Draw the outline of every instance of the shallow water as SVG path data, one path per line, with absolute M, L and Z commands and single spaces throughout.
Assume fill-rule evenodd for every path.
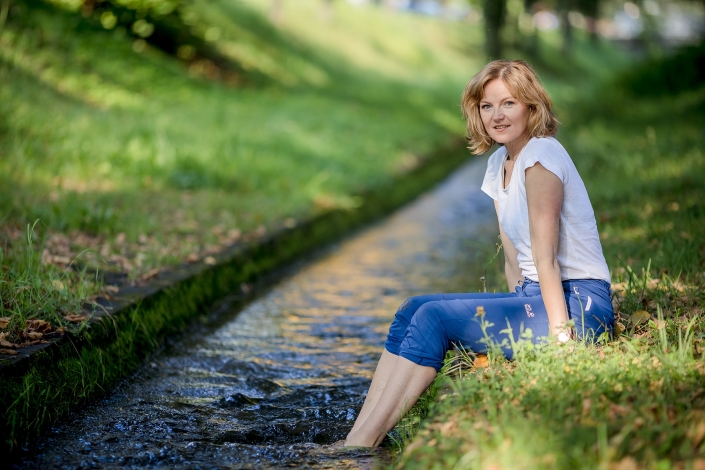
M 431 192 L 381 222 L 357 234 L 297 270 L 240 311 L 225 311 L 213 325 L 193 327 L 195 331 L 172 342 L 144 367 L 105 398 L 67 417 L 24 453 L 18 468 L 287 468 L 373 468 L 393 459 L 393 450 L 346 450 L 325 446 L 346 436 L 362 403 L 390 322 L 398 305 L 408 296 L 423 293 L 479 290 L 482 270 L 495 251 L 496 223 L 492 201 L 479 190 L 486 163 L 476 159 Z

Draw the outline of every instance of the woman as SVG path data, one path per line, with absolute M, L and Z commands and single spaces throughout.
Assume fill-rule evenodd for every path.
M 510 346 L 522 332 L 530 328 L 532 341 L 538 342 L 554 335 L 560 343 L 569 341 L 573 335 L 590 340 L 613 328 L 614 318 L 610 297 L 610 274 L 603 255 L 593 211 L 584 184 L 567 152 L 554 137 L 558 122 L 552 112 L 552 103 L 532 68 L 525 61 L 492 61 L 470 81 L 463 92 L 461 105 L 467 124 L 470 148 L 474 154 L 485 153 L 495 142 L 501 146 L 489 159 L 482 190 L 494 199 L 505 256 L 505 276 L 511 293 L 440 294 L 412 297 L 402 304 L 396 314 L 364 404 L 346 441 L 345 446 L 377 446 L 435 378 L 442 365 L 447 349 L 455 344 L 479 353 L 487 350 L 487 335 L 511 359 L 513 351 Z M 478 307 L 484 308 L 484 329 L 477 316 Z

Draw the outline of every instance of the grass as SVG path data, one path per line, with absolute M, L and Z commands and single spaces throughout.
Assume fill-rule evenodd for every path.
M 189 3 L 187 15 L 195 30 L 219 31 L 211 44 L 225 62 L 244 72 L 235 76 L 206 60 L 181 60 L 132 37 L 123 27 L 110 30 L 76 12 L 35 1 L 11 5 L 9 18 L 0 31 L 0 167 L 0 237 L 2 256 L 0 315 L 19 325 L 35 317 L 58 323 L 101 292 L 101 277 L 82 275 L 83 267 L 127 275 L 129 282 L 142 282 L 168 267 L 205 258 L 238 241 L 250 239 L 332 209 L 356 207 L 361 191 L 382 187 L 420 165 L 434 150 L 461 136 L 464 128 L 457 107 L 458 94 L 470 72 L 480 67 L 479 31 L 460 23 L 445 23 L 412 15 L 396 15 L 379 8 L 359 8 L 337 1 L 333 18 L 326 20 L 319 15 L 319 2 L 307 0 L 286 5 L 278 27 L 267 20 L 267 1 L 219 1 Z M 31 277 L 31 302 L 24 286 Z M 28 227 L 34 231 L 30 243 L 26 238 Z
M 583 177 L 595 209 L 606 259 L 612 271 L 619 336 L 595 347 L 573 342 L 568 348 L 553 344 L 537 350 L 525 350 L 513 363 L 492 355 L 487 368 L 474 368 L 470 357 L 428 409 L 429 417 L 406 442 L 398 468 L 512 468 L 693 469 L 705 466 L 705 368 L 703 364 L 705 349 L 705 253 L 702 242 L 705 237 L 705 160 L 702 156 L 705 90 L 700 83 L 667 96 L 635 94 L 622 79 L 618 85 L 604 86 L 559 115 L 565 124 L 559 135 Z M 495 263 L 489 276 L 490 290 L 503 288 L 499 263 Z

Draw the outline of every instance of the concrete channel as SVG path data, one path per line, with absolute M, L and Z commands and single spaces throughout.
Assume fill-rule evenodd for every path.
M 104 398 L 68 416 L 18 456 L 15 468 L 355 468 L 372 468 L 393 458 L 393 448 L 370 452 L 332 449 L 326 445 L 345 437 L 361 404 L 389 325 L 398 306 L 407 296 L 435 292 L 464 292 L 481 290 L 480 276 L 496 248 L 497 227 L 492 201 L 479 190 L 485 167 L 485 159 L 476 159 L 460 168 L 443 183 L 389 217 L 357 233 L 301 266 L 241 310 L 229 310 L 226 302 L 220 308 L 225 310 L 213 324 L 200 326 L 170 342 L 141 369 Z

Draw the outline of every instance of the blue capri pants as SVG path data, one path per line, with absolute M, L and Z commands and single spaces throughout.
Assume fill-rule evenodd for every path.
M 513 358 L 512 341 L 519 341 L 521 333 L 530 328 L 532 333 L 532 342 L 539 343 L 549 335 L 549 323 L 538 282 L 525 279 L 522 285 L 517 287 L 514 293 L 479 293 L 422 295 L 409 298 L 399 307 L 384 346 L 390 353 L 401 356 L 419 365 L 434 367 L 437 371 L 441 369 L 446 353 L 454 344 L 477 353 L 485 353 L 488 349 L 488 338 L 493 344 L 501 345 L 502 351 L 509 360 Z M 574 321 L 574 330 L 578 337 L 587 340 L 594 340 L 606 331 L 611 333 L 614 326 L 614 316 L 609 283 L 602 280 L 585 279 L 562 282 L 570 320 Z M 485 333 L 476 314 L 479 306 L 484 307 Z

